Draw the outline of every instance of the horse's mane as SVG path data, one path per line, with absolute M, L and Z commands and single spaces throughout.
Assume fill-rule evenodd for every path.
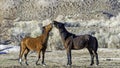
M 75 37 L 75 34 L 68 32 L 68 31 L 65 27 L 65 26 L 62 28 L 60 28 L 60 33 L 63 39 L 66 40 L 66 38 L 70 37 L 71 36 Z

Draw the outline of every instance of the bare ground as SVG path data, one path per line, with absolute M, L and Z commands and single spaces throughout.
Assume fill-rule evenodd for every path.
M 0 54 L 0 68 L 69 68 L 71 67 L 66 66 L 67 63 L 66 52 L 67 51 L 63 50 L 61 51 L 47 51 L 45 55 L 46 55 L 45 57 L 45 61 L 47 65 L 46 66 L 42 66 L 41 64 L 41 60 L 39 61 L 40 65 L 36 66 L 35 63 L 35 62 L 37 59 L 37 54 L 35 53 L 29 53 L 28 56 L 28 62 L 29 66 L 26 66 L 23 61 L 23 65 L 21 66 L 18 62 L 18 58 L 19 52 L 15 53 L 4 54 Z M 100 62 L 99 66 L 94 65 L 92 66 L 88 65 L 90 64 L 90 56 L 87 50 L 86 49 L 78 50 L 73 50 L 72 53 L 72 64 L 71 68 L 114 68 L 120 68 L 120 49 L 107 49 L 99 48 L 98 52 L 99 58 L 99 62 Z

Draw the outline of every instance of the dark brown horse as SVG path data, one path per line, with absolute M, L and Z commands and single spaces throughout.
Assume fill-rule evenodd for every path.
M 63 42 L 64 46 L 67 51 L 67 56 L 68 60 L 67 65 L 71 65 L 72 64 L 71 57 L 72 57 L 71 54 L 71 50 L 74 50 L 72 49 L 76 50 L 80 49 L 87 48 L 91 56 L 91 64 L 89 65 L 93 65 L 94 63 L 94 56 L 96 56 L 96 62 L 97 66 L 99 63 L 97 51 L 98 47 L 98 42 L 96 38 L 90 35 L 85 34 L 87 35 L 80 35 L 78 36 L 67 31 L 64 25 L 66 25 L 60 22 L 54 21 L 53 22 L 55 26 L 59 31 Z
M 36 65 L 37 65 L 40 58 L 40 54 L 42 50 L 42 64 L 45 65 L 44 60 L 45 55 L 44 57 L 44 55 L 47 47 L 47 43 L 49 35 L 49 33 L 51 30 L 53 26 L 51 25 L 53 24 L 49 24 L 49 25 L 43 27 L 43 31 L 42 35 L 39 36 L 35 38 L 27 37 L 23 39 L 22 39 L 20 48 L 19 61 L 21 65 L 22 63 L 22 58 L 23 54 L 25 58 L 24 57 L 26 65 L 28 65 L 27 60 L 27 54 L 30 52 L 28 51 L 34 50 L 32 51 L 37 51 L 38 55 L 38 60 L 36 61 Z

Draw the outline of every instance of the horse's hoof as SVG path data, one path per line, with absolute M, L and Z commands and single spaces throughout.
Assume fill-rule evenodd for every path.
M 27 66 L 30 64 L 26 63 Z
M 91 67 L 93 64 L 90 64 Z
M 20 58 L 18 61 L 20 64 L 21 66 L 22 64 L 22 60 Z
M 36 62 L 36 65 L 39 65 L 41 65 L 37 63 L 39 62 Z
M 100 63 L 96 63 L 97 67 L 99 64 Z
M 94 65 L 97 67 L 99 65 Z
M 22 63 L 19 64 L 22 65 Z
M 46 64 L 42 64 L 42 66 L 46 66 Z
M 39 65 L 41 64 L 36 64 L 36 66 Z
M 42 63 L 42 66 L 46 66 L 46 64 L 44 63 Z
M 95 65 L 95 66 L 99 66 L 99 63 Z
M 68 64 L 67 66 L 70 67 L 72 66 Z
M 20 63 L 21 66 L 22 64 L 22 62 L 18 62 Z

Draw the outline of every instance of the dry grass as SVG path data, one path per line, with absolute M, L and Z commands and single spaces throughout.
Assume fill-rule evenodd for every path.
M 0 61 L 0 67 L 13 68 L 24 68 L 22 67 L 31 68 L 65 68 L 67 67 L 66 64 L 67 63 L 66 52 L 65 50 L 61 51 L 48 51 L 46 52 L 45 61 L 47 65 L 48 66 L 43 67 L 45 66 L 40 65 L 36 66 L 35 63 L 36 59 L 37 61 L 37 57 L 36 53 L 32 53 L 28 55 L 28 60 L 29 66 L 26 66 L 23 62 L 23 66 L 20 66 L 19 62 L 18 64 L 18 53 L 4 54 L 0 55 L 1 60 Z M 72 53 L 72 62 L 73 60 L 72 68 L 81 68 L 79 67 L 86 68 L 119 68 L 120 66 L 120 61 L 119 63 L 120 59 L 120 51 L 117 49 L 99 49 L 98 53 L 99 55 L 100 65 L 98 66 L 92 65 L 94 66 L 89 66 L 90 62 L 90 56 L 87 50 L 85 49 L 81 50 L 73 50 Z M 38 62 L 41 63 L 41 61 Z

